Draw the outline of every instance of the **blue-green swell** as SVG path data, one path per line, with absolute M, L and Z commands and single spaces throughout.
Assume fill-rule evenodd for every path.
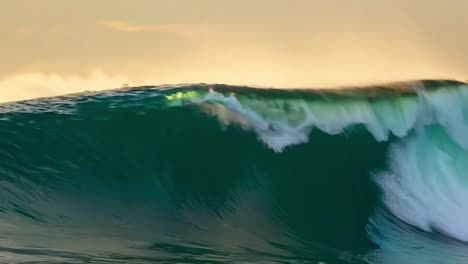
M 464 83 L 448 81 L 422 81 L 393 85 L 340 90 L 298 90 L 260 89 L 219 85 L 199 85 L 144 87 L 33 100 L 0 105 L 0 262 L 6 263 L 467 263 L 468 249 L 464 244 L 468 239 L 468 210 L 467 148 L 468 144 L 468 89 Z

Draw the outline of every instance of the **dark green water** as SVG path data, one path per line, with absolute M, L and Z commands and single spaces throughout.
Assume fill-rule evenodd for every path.
M 376 88 L 340 91 L 303 91 L 269 90 L 219 85 L 195 85 L 180 87 L 149 87 L 76 95 L 0 105 L 0 262 L 5 263 L 420 263 L 466 263 L 468 259 L 468 227 L 464 220 L 468 219 L 468 181 L 464 164 L 468 164 L 468 107 L 468 89 L 461 83 L 439 81 L 407 84 L 404 89 Z

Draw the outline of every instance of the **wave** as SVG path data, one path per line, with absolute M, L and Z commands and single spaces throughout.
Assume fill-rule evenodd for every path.
M 458 253 L 468 240 L 468 231 L 465 224 L 468 152 L 468 89 L 465 83 L 450 81 L 419 81 L 385 86 L 338 90 L 297 90 L 263 89 L 222 85 L 195 85 L 135 88 L 41 99 L 0 105 L 0 211 L 2 238 L 8 246 L 0 249 L 7 262 L 19 262 L 31 259 L 55 258 L 57 263 L 78 261 L 175 262 L 280 262 L 395 263 L 397 248 L 414 253 L 423 262 L 432 253 L 417 248 L 445 248 L 438 259 L 452 259 L 456 264 L 467 260 Z M 86 246 L 95 244 L 97 238 L 100 246 Z

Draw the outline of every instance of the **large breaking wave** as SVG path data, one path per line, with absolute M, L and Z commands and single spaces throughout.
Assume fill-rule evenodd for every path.
M 11 103 L 0 106 L 0 230 L 2 234 L 1 260 L 8 262 L 52 260 L 58 263 L 82 261 L 167 262 L 187 263 L 192 262 L 266 262 L 397 263 L 433 262 L 466 263 L 464 242 L 468 242 L 468 177 L 468 87 L 463 83 L 448 81 L 421 81 L 377 87 L 336 90 L 300 90 L 260 89 L 219 85 L 196 85 L 137 88 Z

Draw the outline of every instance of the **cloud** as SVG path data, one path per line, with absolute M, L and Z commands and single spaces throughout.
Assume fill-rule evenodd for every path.
M 104 27 L 110 29 L 117 31 L 129 33 L 146 32 L 171 32 L 187 30 L 188 28 L 193 26 L 189 25 L 179 24 L 140 24 L 130 23 L 119 21 L 102 21 L 98 24 Z
M 14 101 L 31 99 L 41 97 L 53 96 L 88 91 L 96 91 L 117 88 L 121 87 L 125 83 L 129 83 L 129 79 L 123 76 L 110 75 L 97 71 L 87 76 L 73 75 L 65 76 L 53 73 L 49 74 L 40 72 L 16 74 L 10 75 L 0 79 L 0 103 Z

